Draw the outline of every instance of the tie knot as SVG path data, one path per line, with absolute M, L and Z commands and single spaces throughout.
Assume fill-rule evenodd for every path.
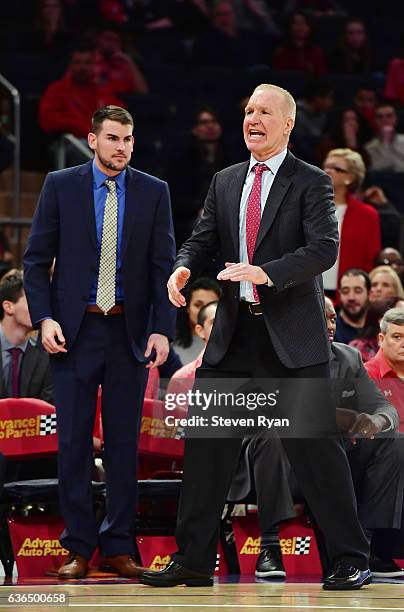
M 107 187 L 110 192 L 115 192 L 116 190 L 116 184 L 115 180 L 110 179 L 106 179 L 105 182 L 106 187 Z
M 22 352 L 22 349 L 18 347 L 13 347 L 6 350 L 13 356 L 18 355 Z
M 258 163 L 254 165 L 254 167 L 255 175 L 262 176 L 263 172 L 269 169 L 267 165 L 262 163 Z

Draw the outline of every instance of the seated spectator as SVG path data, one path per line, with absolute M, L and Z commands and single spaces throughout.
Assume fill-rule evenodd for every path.
M 336 327 L 335 340 L 341 343 L 348 344 L 361 333 L 364 327 L 369 304 L 368 301 L 371 282 L 368 274 L 363 270 L 353 268 L 345 271 L 341 277 L 339 283 L 339 294 L 340 309 L 336 321 Z
M 193 64 L 201 66 L 214 66 L 239 68 L 264 62 L 259 38 L 238 28 L 235 10 L 232 2 L 228 0 L 220 0 L 213 5 L 211 17 L 211 26 L 209 30 L 195 41 L 192 52 Z
M 311 21 L 305 13 L 295 12 L 290 16 L 287 28 L 286 40 L 284 44 L 276 49 L 272 62 L 272 67 L 277 70 L 303 71 L 314 74 L 318 76 L 325 74 L 327 70 L 325 58 L 322 49 L 311 42 L 313 30 Z
M 177 332 L 175 341 L 173 347 L 184 365 L 188 364 L 198 358 L 204 346 L 203 339 L 196 333 L 197 315 L 202 306 L 219 299 L 221 295 L 221 289 L 219 285 L 216 281 L 206 277 L 200 277 L 191 284 L 184 293 L 186 298 L 187 304 L 186 309 L 180 309 L 177 316 Z
M 45 61 L 52 61 L 63 62 L 69 48 L 70 36 L 65 26 L 64 9 L 65 11 L 63 0 L 38 0 L 36 10 L 32 25 L 23 34 L 21 44 L 23 50 L 30 53 L 42 55 Z
M 369 296 L 369 301 L 372 302 L 376 300 L 397 296 L 398 298 L 403 299 L 404 297 L 404 290 L 402 284 L 398 275 L 392 267 L 383 265 L 382 266 L 378 266 L 371 271 L 369 275 L 371 282 L 371 288 Z
M 244 28 L 249 30 L 253 30 L 256 32 L 263 31 L 274 37 L 278 38 L 280 35 L 279 29 L 276 24 L 272 16 L 271 8 L 265 0 L 233 0 L 236 12 L 237 23 L 240 28 Z
M 326 316 L 332 354 L 330 362 L 330 371 L 337 407 L 337 422 L 341 423 L 341 428 L 344 432 L 344 444 L 351 471 L 358 507 L 358 517 L 371 545 L 370 566 L 373 577 L 395 577 L 404 575 L 404 570 L 399 567 L 391 557 L 379 558 L 376 537 L 378 529 L 399 529 L 401 525 L 401 512 L 403 500 L 404 478 L 400 463 L 400 452 L 393 434 L 398 425 L 398 415 L 396 410 L 372 382 L 358 353 L 355 349 L 333 341 L 335 330 L 335 311 L 331 301 L 326 298 Z M 349 417 L 344 425 L 342 414 Z
M 400 104 L 404 104 L 404 35 L 402 35 L 399 49 L 396 55 L 389 62 L 386 74 L 385 83 L 384 95 L 386 99 Z
M 195 328 L 195 334 L 202 340 L 202 348 L 198 356 L 175 372 L 171 378 L 167 387 L 167 393 L 179 393 L 192 388 L 195 377 L 196 369 L 201 365 L 205 348 L 208 342 L 214 321 L 218 302 L 216 300 L 204 304 L 199 310 L 197 317 Z
M 368 272 L 372 269 L 374 260 L 381 248 L 381 233 L 379 215 L 374 208 L 354 198 L 353 194 L 358 191 L 365 175 L 365 165 L 360 154 L 350 149 L 334 149 L 329 152 L 323 166 L 324 170 L 331 176 L 334 189 L 336 210 L 340 239 L 339 253 L 335 264 L 323 274 L 324 290 L 335 291 L 338 285 L 338 280 L 346 270 L 355 266 Z
M 33 329 L 23 285 L 22 273 L 19 273 L 2 280 L 0 284 L 0 341 L 1 357 L 0 378 L 0 397 L 33 397 L 53 404 L 53 390 L 51 379 L 48 355 L 38 348 L 30 336 Z
M 95 57 L 95 79 L 97 84 L 102 85 L 106 85 L 116 92 L 148 93 L 149 89 L 142 72 L 133 60 L 123 49 L 123 44 L 122 33 L 119 27 L 107 24 L 98 29 L 96 40 Z
M 404 277 L 404 261 L 402 256 L 399 250 L 390 247 L 386 247 L 379 253 L 375 261 L 375 266 L 387 265 L 392 267 L 394 271 L 398 274 L 403 285 Z
M 366 123 L 369 135 L 368 138 L 376 131 L 376 127 L 375 114 L 378 101 L 376 92 L 374 88 L 373 84 L 363 84 L 358 87 L 354 93 L 353 100 L 354 107 L 362 118 Z
M 380 322 L 379 349 L 377 355 L 364 364 L 370 376 L 375 380 L 391 378 L 404 380 L 404 309 L 400 308 L 394 308 L 387 311 Z M 390 400 L 397 409 L 400 417 L 400 431 L 404 430 L 404 394 L 401 387 L 391 387 L 392 390 L 396 389 L 400 389 L 399 393 L 390 393 Z
M 215 111 L 209 107 L 201 107 L 195 114 L 189 136 L 185 146 L 181 149 L 176 142 L 167 160 L 166 177 L 171 189 L 174 225 L 177 249 L 191 235 L 193 227 L 203 207 L 207 192 L 214 174 L 231 163 L 231 160 L 224 145 L 222 135 L 222 126 Z
M 362 20 L 354 18 L 349 18 L 344 25 L 341 41 L 335 49 L 330 53 L 329 62 L 330 68 L 333 72 L 346 74 L 361 75 L 365 75 L 371 73 L 373 69 L 373 62 L 371 49 L 365 24 Z
M 369 136 L 369 132 L 357 110 L 350 105 L 329 115 L 327 122 L 323 128 L 324 137 L 322 138 L 318 148 L 318 160 L 322 163 L 330 150 L 337 148 L 348 148 L 359 153 L 367 164 L 367 156 L 363 147 Z
M 355 348 L 360 352 L 364 364 L 370 359 L 375 356 L 379 348 L 380 321 L 387 310 L 394 307 L 398 307 L 404 303 L 397 295 L 389 298 L 375 300 L 370 305 L 367 312 L 363 330 L 359 333 L 357 337 L 348 344 Z
M 404 172 L 404 135 L 396 132 L 398 120 L 394 106 L 386 101 L 378 104 L 375 112 L 376 132 L 376 136 L 364 146 L 369 158 L 371 169 L 377 171 Z
M 367 204 L 369 204 L 375 208 L 379 215 L 381 227 L 381 238 L 382 246 L 387 248 L 387 244 L 391 247 L 399 246 L 401 242 L 401 215 L 394 203 L 390 202 L 381 188 L 375 185 L 370 185 L 361 195 L 361 199 Z
M 72 52 L 68 69 L 64 77 L 56 81 L 49 86 L 41 97 L 39 109 L 39 120 L 41 128 L 48 133 L 57 135 L 68 132 L 81 139 L 86 139 L 91 126 L 91 118 L 96 109 L 111 104 L 125 106 L 121 100 L 115 95 L 109 84 L 99 85 L 95 84 L 94 57 L 94 49 L 92 45 L 83 43 Z
M 316 78 L 311 78 L 306 85 L 304 98 L 297 101 L 296 121 L 293 131 L 294 138 L 310 137 L 314 137 L 318 139 L 323 135 L 329 113 L 334 103 L 334 89 L 332 85 L 324 79 Z

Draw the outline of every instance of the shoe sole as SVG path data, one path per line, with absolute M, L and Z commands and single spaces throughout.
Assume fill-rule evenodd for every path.
M 159 580 L 155 580 L 144 577 L 140 579 L 140 583 L 150 586 L 163 588 L 166 587 L 184 586 L 191 587 L 212 587 L 214 583 L 213 578 L 201 580 L 202 579 L 188 579 L 183 582 L 163 583 Z
M 323 584 L 323 590 L 358 590 L 364 586 L 370 584 L 371 582 L 371 578 L 369 575 L 361 584 L 350 586 L 352 585 L 327 585 Z
M 371 571 L 372 576 L 376 578 L 384 578 L 403 577 L 404 575 L 404 570 L 398 570 L 394 572 L 375 572 Z
M 87 576 L 87 572 L 85 573 L 80 575 L 74 576 L 70 576 L 58 574 L 57 576 L 59 579 L 66 580 L 71 580 L 82 579 L 86 577 Z
M 99 567 L 100 572 L 111 573 L 115 574 L 118 576 L 132 579 L 135 578 L 139 578 L 145 570 L 146 569 L 139 569 L 139 573 L 130 575 L 129 574 L 121 573 L 116 569 L 110 566 L 106 565 L 103 565 Z
M 275 570 L 273 571 L 266 571 L 268 572 L 262 571 L 255 571 L 255 575 L 257 578 L 276 577 L 282 578 L 286 578 L 286 572 L 284 571 L 279 570 Z

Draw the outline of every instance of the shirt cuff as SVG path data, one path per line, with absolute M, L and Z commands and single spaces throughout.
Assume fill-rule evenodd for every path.
M 394 431 L 395 427 L 394 428 L 394 423 L 391 416 L 389 414 L 383 413 L 377 413 L 381 416 L 385 417 L 389 423 L 390 425 L 387 427 L 383 429 L 381 433 L 385 433 L 390 431 Z

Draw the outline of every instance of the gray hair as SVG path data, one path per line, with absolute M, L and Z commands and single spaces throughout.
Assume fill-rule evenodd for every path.
M 382 334 L 386 334 L 389 324 L 392 324 L 404 326 L 404 309 L 400 308 L 391 308 L 386 312 L 380 322 L 380 327 Z
M 253 91 L 253 95 L 257 90 L 274 91 L 283 96 L 284 102 L 284 107 L 286 116 L 291 117 L 294 122 L 296 115 L 296 103 L 293 97 L 290 92 L 283 88 L 272 84 L 259 84 Z

